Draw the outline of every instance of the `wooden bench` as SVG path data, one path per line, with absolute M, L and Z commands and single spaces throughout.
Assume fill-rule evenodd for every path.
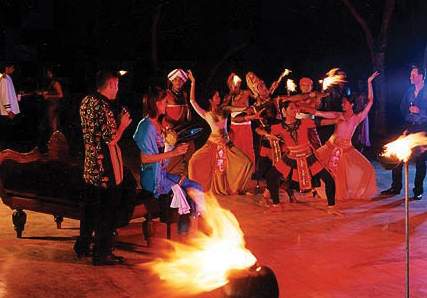
M 0 152 L 0 196 L 3 203 L 13 210 L 12 221 L 18 238 L 22 237 L 26 222 L 26 214 L 24 210 L 28 210 L 53 215 L 58 229 L 60 229 L 63 218 L 80 219 L 81 211 L 84 203 L 81 199 L 84 186 L 82 178 L 82 165 L 78 163 L 71 163 L 62 155 L 52 149 L 48 155 L 42 155 L 36 150 L 26 153 L 21 153 L 6 149 Z M 119 215 L 117 227 L 126 226 L 131 219 L 144 218 L 142 225 L 142 233 L 149 246 L 153 235 L 152 220 L 160 216 L 160 222 L 167 224 L 167 238 L 171 239 L 171 224 L 178 221 L 176 209 L 169 208 L 170 200 L 169 196 L 165 196 L 155 199 L 151 193 L 136 189 L 137 183 L 130 170 L 126 169 L 121 204 L 118 211 Z

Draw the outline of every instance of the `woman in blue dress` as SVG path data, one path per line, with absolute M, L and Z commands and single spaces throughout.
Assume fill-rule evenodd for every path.
M 176 196 L 178 197 L 184 192 L 192 199 L 196 206 L 195 214 L 203 211 L 204 194 L 202 187 L 198 183 L 193 181 L 182 175 L 177 175 L 166 172 L 168 159 L 178 156 L 183 155 L 188 151 L 188 145 L 184 143 L 178 145 L 174 148 L 170 148 L 165 142 L 166 131 L 162 126 L 162 120 L 165 114 L 166 106 L 166 92 L 158 88 L 153 88 L 144 98 L 144 109 L 145 116 L 139 123 L 133 137 L 140 151 L 140 159 L 141 163 L 140 174 L 140 181 L 143 189 L 152 193 L 157 198 L 161 195 L 167 194 L 172 190 L 174 194 L 174 202 Z M 178 203 L 179 207 L 178 213 L 183 214 L 189 213 L 189 207 L 182 195 L 181 196 L 181 204 Z

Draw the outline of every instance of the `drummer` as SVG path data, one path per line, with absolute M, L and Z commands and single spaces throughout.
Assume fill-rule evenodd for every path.
M 168 85 L 166 93 L 166 113 L 162 124 L 164 128 L 171 129 L 176 131 L 184 127 L 190 123 L 192 119 L 189 107 L 188 96 L 187 92 L 184 90 L 184 86 L 188 79 L 187 72 L 182 69 L 173 69 L 168 75 Z M 186 153 L 182 155 L 176 156 L 170 159 L 167 170 L 170 173 L 178 175 L 187 175 L 188 171 L 188 161 L 195 150 L 195 146 L 193 140 L 188 143 L 188 149 Z

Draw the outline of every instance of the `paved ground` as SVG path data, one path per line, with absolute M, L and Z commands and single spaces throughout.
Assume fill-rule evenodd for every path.
M 269 266 L 275 271 L 280 285 L 281 297 L 404 297 L 404 209 L 402 195 L 389 198 L 379 198 L 369 201 L 352 200 L 338 203 L 345 213 L 343 218 L 328 216 L 324 210 L 326 202 L 299 197 L 303 202 L 293 204 L 285 203 L 283 212 L 275 212 L 257 205 L 254 197 L 242 196 L 220 198 L 221 204 L 235 213 L 246 236 L 248 246 L 256 256 L 261 264 Z M 127 257 L 128 265 L 103 268 L 92 267 L 87 260 L 78 261 L 74 256 L 72 250 L 73 241 L 78 233 L 78 221 L 65 219 L 62 230 L 57 230 L 51 216 L 29 212 L 23 239 L 16 239 L 10 216 L 12 211 L 0 202 L 0 297 L 175 297 L 174 293 L 166 293 L 159 279 L 138 266 L 154 258 L 165 235 L 164 227 L 156 222 L 156 238 L 153 246 L 148 249 L 142 239 L 140 221 L 133 222 L 127 227 L 120 230 L 118 254 Z M 411 297 L 427 297 L 427 208 L 427 198 L 421 201 L 411 202 Z M 390 184 L 390 174 L 377 166 L 379 190 Z M 220 291 L 198 296 L 201 297 L 220 297 Z

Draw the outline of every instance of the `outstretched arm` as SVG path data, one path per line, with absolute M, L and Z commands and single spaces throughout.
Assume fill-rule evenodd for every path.
M 360 122 L 366 118 L 373 104 L 374 97 L 373 92 L 372 82 L 376 77 L 380 75 L 381 74 L 377 71 L 376 70 L 368 79 L 368 102 L 364 109 L 359 113 L 357 115 L 359 122 Z
M 56 81 L 53 86 L 53 87 L 55 90 L 55 94 L 48 94 L 47 92 L 43 94 L 44 99 L 50 99 L 59 100 L 63 98 L 64 97 L 62 88 L 61 84 L 57 81 Z
M 195 99 L 195 89 L 196 81 L 191 71 L 191 69 L 188 73 L 188 76 L 191 82 L 190 97 L 190 102 L 193 108 L 199 116 L 205 119 L 206 115 L 206 111 L 202 108 L 199 105 Z
M 324 118 L 329 119 L 340 119 L 342 118 L 342 114 L 341 112 L 327 111 L 319 111 L 314 108 L 310 106 L 304 105 L 300 105 L 300 110 L 301 112 L 310 114 L 315 116 Z

